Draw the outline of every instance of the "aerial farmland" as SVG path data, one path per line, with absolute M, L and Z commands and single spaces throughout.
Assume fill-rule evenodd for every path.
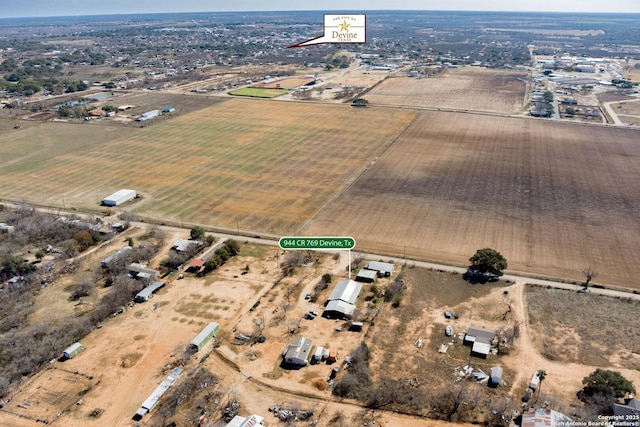
M 130 18 L 54 24 L 12 22 L 0 28 L 0 99 L 0 377 L 0 425 L 24 427 L 46 424 L 76 426 L 272 425 L 331 427 L 359 425 L 398 427 L 466 425 L 511 426 L 540 415 L 579 422 L 597 422 L 631 397 L 640 383 L 637 323 L 640 286 L 637 282 L 640 135 L 634 21 L 623 15 L 594 17 L 466 14 L 428 13 L 429 27 L 409 13 L 373 13 L 371 43 L 354 49 L 320 46 L 288 51 L 277 44 L 313 34 L 313 12 Z M 624 377 L 614 395 L 595 396 L 587 378 L 603 371 Z M 20 48 L 34 50 L 24 57 L 1 47 L 15 28 L 38 41 Z M 298 242 L 344 239 L 356 247 L 306 247 Z M 37 86 L 20 79 L 42 71 L 61 74 Z M 474 256 L 491 250 L 505 262 L 477 263 Z M 615 46 L 600 38 L 626 26 Z M 208 325 L 212 326 L 204 341 L 191 341 Z M 128 197 L 109 201 L 120 190 Z M 65 348 L 83 349 L 65 356 Z

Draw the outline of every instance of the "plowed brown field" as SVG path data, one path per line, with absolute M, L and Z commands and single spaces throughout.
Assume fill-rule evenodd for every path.
M 521 113 L 527 106 L 525 98 L 527 73 L 521 72 L 507 71 L 466 67 L 457 69 L 448 69 L 436 77 L 422 78 L 414 78 L 402 77 L 386 79 L 367 94 L 366 99 L 373 104 L 396 105 L 415 107 L 423 107 L 462 110 L 469 110 L 511 114 Z
M 640 224 L 636 215 L 640 205 L 640 187 L 637 182 L 640 171 L 640 131 L 512 118 L 501 118 L 460 113 L 424 112 L 369 170 L 317 217 L 303 233 L 311 235 L 354 235 L 360 249 L 462 264 L 480 247 L 494 247 L 508 259 L 510 269 L 565 278 L 581 279 L 581 271 L 588 265 L 600 273 L 596 281 L 630 287 L 640 287 L 637 280 L 637 256 L 640 252 Z

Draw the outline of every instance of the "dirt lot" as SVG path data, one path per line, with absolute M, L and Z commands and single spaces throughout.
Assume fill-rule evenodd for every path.
M 434 77 L 424 78 L 397 77 L 387 79 L 364 96 L 372 104 L 394 105 L 448 109 L 482 111 L 509 114 L 517 114 L 522 112 L 527 108 L 526 97 L 526 92 L 528 76 L 523 72 L 500 71 L 471 67 L 466 67 L 455 69 L 448 69 Z
M 351 235 L 357 239 L 359 247 L 377 253 L 392 253 L 420 259 L 434 259 L 466 265 L 471 254 L 480 247 L 494 247 L 505 256 L 513 270 L 581 280 L 581 270 L 590 265 L 600 272 L 599 282 L 636 288 L 636 255 L 640 250 L 635 213 L 640 194 L 634 179 L 638 172 L 638 131 L 517 119 L 509 119 L 457 113 L 424 112 L 402 135 L 392 147 L 345 192 L 315 218 L 305 230 L 305 234 Z
M 516 399 L 531 370 L 543 368 L 549 373 L 545 386 L 564 402 L 571 402 L 582 378 L 594 369 L 591 365 L 566 366 L 567 362 L 546 360 L 536 351 L 533 331 L 524 333 L 509 356 L 491 356 L 486 360 L 469 357 L 469 348 L 461 345 L 455 336 L 471 325 L 497 329 L 517 319 L 526 319 L 524 285 L 503 283 L 469 284 L 456 274 L 444 273 L 408 266 L 402 274 L 408 289 L 399 308 L 375 300 L 374 286 L 365 284 L 358 300 L 358 318 L 366 322 L 363 332 L 347 332 L 344 322 L 318 317 L 312 320 L 303 319 L 303 314 L 311 310 L 322 311 L 324 301 L 335 283 L 346 277 L 347 256 L 317 253 L 309 264 L 298 268 L 295 275 L 276 282 L 286 253 L 274 247 L 241 242 L 241 253 L 221 268 L 203 278 L 187 273 L 185 279 L 177 280 L 175 274 L 168 278 L 169 284 L 146 303 L 132 305 L 81 340 L 86 350 L 71 360 L 51 362 L 51 366 L 27 381 L 0 413 L 0 424 L 36 427 L 40 418 L 71 426 L 132 426 L 131 417 L 150 393 L 166 376 L 185 346 L 207 322 L 216 321 L 222 326 L 214 344 L 194 356 L 187 367 L 202 365 L 219 378 L 223 392 L 241 401 L 243 413 L 268 414 L 265 409 L 276 404 L 312 409 L 320 421 L 317 426 L 332 426 L 331 420 L 340 412 L 345 421 L 372 417 L 382 426 L 439 426 L 444 424 L 380 411 L 369 413 L 348 400 L 334 402 L 329 391 L 322 387 L 332 367 L 323 363 L 292 371 L 281 366 L 281 353 L 294 336 L 304 336 L 313 340 L 315 345 L 338 349 L 340 368 L 345 357 L 363 340 L 371 349 L 374 380 L 391 379 L 411 383 L 412 393 L 423 393 L 428 403 L 436 389 L 457 384 L 460 367 L 468 364 L 486 371 L 497 364 L 505 368 L 503 387 L 493 391 L 471 382 L 470 387 L 495 398 L 510 396 Z M 32 316 L 39 318 L 69 315 L 73 304 L 67 300 L 69 279 L 65 279 L 45 289 L 38 299 L 39 310 Z M 133 229 L 85 258 L 75 277 L 85 275 L 105 255 L 120 247 L 129 234 L 139 241 L 144 230 Z M 311 302 L 305 299 L 326 272 L 333 273 L 332 283 Z M 237 333 L 254 334 L 258 331 L 267 338 L 265 343 L 252 345 L 235 340 Z M 454 338 L 446 338 L 442 332 L 447 324 L 454 326 Z M 444 309 L 458 314 L 458 319 L 447 320 L 442 316 Z M 167 246 L 174 238 L 185 237 L 177 231 L 168 231 Z M 142 419 L 144 424 L 153 425 L 158 421 L 153 414 Z M 451 344 L 447 354 L 437 353 L 440 344 Z M 378 279 L 376 285 L 380 290 L 392 279 Z M 53 312 L 44 302 L 59 299 Z M 167 253 L 164 249 L 153 262 L 155 266 Z M 474 412 L 473 419 L 482 420 L 486 413 Z M 538 320 L 531 319 L 530 326 L 539 329 Z M 616 351 L 610 354 L 611 363 L 616 364 Z M 502 320 L 508 307 L 513 307 L 508 317 Z M 396 366 L 392 373 L 387 366 Z M 630 378 L 638 380 L 632 372 Z

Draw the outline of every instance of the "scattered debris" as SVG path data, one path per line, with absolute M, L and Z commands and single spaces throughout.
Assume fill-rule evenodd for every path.
M 421 337 L 420 337 L 415 341 L 415 345 L 419 348 L 422 348 L 423 346 L 423 341 Z

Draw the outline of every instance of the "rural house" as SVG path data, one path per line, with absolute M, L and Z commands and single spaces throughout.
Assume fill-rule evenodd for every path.
M 311 354 L 312 340 L 302 337 L 296 337 L 285 350 L 283 354 L 284 360 L 286 364 L 297 366 L 307 366 L 309 358 Z
M 103 259 L 101 262 L 101 266 L 104 268 L 107 268 L 111 262 L 115 261 L 122 258 L 130 252 L 133 250 L 130 246 L 125 246 L 119 250 Z
M 482 358 L 486 358 L 490 352 L 492 344 L 496 334 L 495 331 L 477 327 L 470 326 L 465 335 L 463 340 L 463 344 L 471 346 L 471 356 Z

